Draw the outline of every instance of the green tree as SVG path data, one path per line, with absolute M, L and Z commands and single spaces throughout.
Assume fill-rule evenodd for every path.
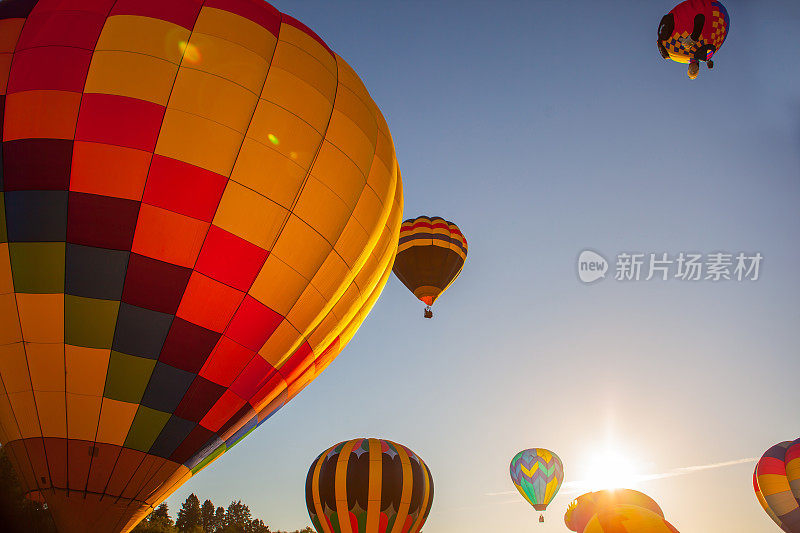
M 216 531 L 215 508 L 212 502 L 208 499 L 203 502 L 201 509 L 201 516 L 202 526 L 205 533 L 213 533 Z
M 225 509 L 221 506 L 216 509 L 215 516 L 214 524 L 216 529 L 213 529 L 213 533 L 217 533 L 221 532 L 224 528 L 226 524 Z
M 174 531 L 174 523 L 171 517 L 169 515 L 167 503 L 162 503 L 151 513 L 150 524 L 166 532 L 170 532 Z
M 250 524 L 248 530 L 247 528 L 247 533 L 271 533 L 269 527 L 265 525 L 261 519 L 253 519 Z
M 132 530 L 132 533 L 178 533 L 173 521 L 168 512 L 168 507 L 166 503 L 162 503 Z
M 225 513 L 225 526 L 223 530 L 224 533 L 250 533 L 250 529 L 252 521 L 251 513 L 248 506 L 242 503 L 240 499 L 230 503 Z
M 202 514 L 199 500 L 193 492 L 186 499 L 178 513 L 176 523 L 176 527 L 181 533 L 190 532 L 198 528 L 202 529 Z

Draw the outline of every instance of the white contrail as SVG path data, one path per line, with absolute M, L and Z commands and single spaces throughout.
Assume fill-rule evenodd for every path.
M 676 468 L 663 473 L 647 474 L 635 476 L 632 481 L 636 483 L 676 477 L 702 471 L 749 463 L 753 463 L 757 461 L 757 457 L 745 458 L 730 461 Z M 565 495 L 576 494 L 588 489 L 591 484 L 590 480 L 576 480 L 562 483 L 562 489 L 558 494 Z M 503 491 L 499 492 L 486 493 L 485 496 L 496 496 L 513 494 L 517 491 Z
M 754 457 L 752 458 L 746 458 L 723 462 L 715 463 L 704 465 L 700 465 L 678 468 L 669 471 L 665 473 L 637 476 L 637 481 L 647 481 L 667 478 L 685 475 L 701 471 L 722 468 L 724 467 L 756 462 L 758 458 Z

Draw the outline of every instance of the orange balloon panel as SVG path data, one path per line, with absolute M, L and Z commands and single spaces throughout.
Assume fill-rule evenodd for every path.
M 259 0 L 5 0 L 0 3 L 0 99 L 2 146 L 0 207 L 0 437 L 27 490 L 45 499 L 62 531 L 109 533 L 127 530 L 195 473 L 221 455 L 303 389 L 340 353 L 372 308 L 391 272 L 402 218 L 402 185 L 391 136 L 384 119 L 355 72 L 308 27 Z
M 633 505 L 616 505 L 602 511 L 594 516 L 583 529 L 583 533 L 679 533 L 676 529 L 658 514 L 645 508 Z
M 647 509 L 663 517 L 663 512 L 657 503 L 644 493 L 631 489 L 607 489 L 594 492 L 585 493 L 570 503 L 564 517 L 565 525 L 572 531 L 581 532 L 594 515 L 609 507 L 617 505 L 633 505 Z

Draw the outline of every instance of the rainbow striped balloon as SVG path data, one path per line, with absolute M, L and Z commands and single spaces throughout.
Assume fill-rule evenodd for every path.
M 512 481 L 519 492 L 537 511 L 544 511 L 558 492 L 564 477 L 564 473 L 562 461 L 555 453 L 543 448 L 535 448 L 521 451 L 515 455 L 510 464 L 510 473 Z
M 800 533 L 800 439 L 779 443 L 767 450 L 757 464 L 754 474 L 754 490 L 760 503 L 767 513 L 780 528 L 788 533 Z

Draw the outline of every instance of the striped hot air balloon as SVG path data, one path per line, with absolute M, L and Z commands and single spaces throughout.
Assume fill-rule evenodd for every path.
M 0 108 L 2 140 L 0 179 L 0 442 L 16 468 L 25 490 L 45 499 L 61 533 L 115 533 L 128 530 L 188 479 L 237 443 L 305 387 L 336 357 L 358 328 L 389 278 L 402 218 L 402 184 L 387 123 L 354 70 L 308 27 L 261 0 L 0 0 Z
M 564 475 L 563 465 L 560 459 L 555 453 L 543 448 L 535 448 L 521 451 L 515 455 L 510 464 L 510 474 L 513 484 L 524 498 L 538 511 L 545 511 L 548 505 L 556 495 L 563 481 Z M 544 518 L 540 516 L 540 522 Z
M 425 317 L 432 318 L 430 308 L 441 294 L 451 285 L 461 272 L 467 256 L 467 241 L 459 229 L 455 224 L 440 217 L 421 216 L 403 222 L 400 233 L 398 250 L 393 269 L 396 276 L 419 300 L 426 304 Z
M 757 464 L 754 475 L 754 488 L 758 501 L 776 524 L 788 533 L 800 533 L 800 439 L 793 441 L 787 441 L 777 444 L 766 451 Z
M 418 533 L 423 526 L 432 506 L 433 498 L 433 480 L 431 474 L 423 460 L 407 447 L 391 441 L 372 438 L 359 438 L 340 443 L 323 452 L 311 465 L 306 479 L 306 503 L 310 518 L 318 533 Z

